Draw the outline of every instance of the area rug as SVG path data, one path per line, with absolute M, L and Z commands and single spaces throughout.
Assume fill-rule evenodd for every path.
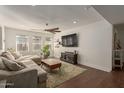
M 51 71 L 53 72 L 48 72 L 47 87 L 48 88 L 53 88 L 58 86 L 64 82 L 74 77 L 79 75 L 80 74 L 81 74 L 86 71 L 86 69 L 79 67 L 75 65 L 64 62 L 62 62 L 62 65 L 60 70 L 58 69 Z

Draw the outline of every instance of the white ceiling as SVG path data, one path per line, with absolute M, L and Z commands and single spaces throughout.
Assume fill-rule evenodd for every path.
M 12 27 L 20 28 L 29 30 L 32 29 L 42 29 L 54 27 L 58 27 L 63 31 L 68 29 L 72 29 L 72 28 L 85 25 L 98 21 L 102 20 L 103 18 L 95 9 L 90 6 L 86 6 L 82 5 L 83 6 L 75 5 L 69 5 L 65 6 L 61 5 L 56 6 L 54 5 L 49 6 L 39 5 L 35 6 L 27 5 L 18 5 L 14 6 L 10 5 L 12 6 L 0 6 L 0 24 L 1 24 Z M 47 22 L 49 25 L 47 28 L 45 25 Z M 75 24 L 73 24 L 73 21 L 77 21 L 77 23 Z
M 103 17 L 111 23 L 115 25 L 118 24 L 123 24 L 124 22 L 124 5 L 96 5 L 94 6 L 93 6 Z

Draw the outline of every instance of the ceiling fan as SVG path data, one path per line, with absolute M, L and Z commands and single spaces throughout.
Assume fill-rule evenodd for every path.
M 45 31 L 55 34 L 62 31 L 59 30 L 59 27 L 54 28 L 45 29 L 42 31 Z M 31 29 L 34 30 L 43 30 L 41 29 Z M 48 23 L 46 23 L 46 28 L 48 25 Z
M 44 31 L 50 32 L 55 34 L 57 32 L 61 32 L 57 26 L 56 28 L 44 29 Z

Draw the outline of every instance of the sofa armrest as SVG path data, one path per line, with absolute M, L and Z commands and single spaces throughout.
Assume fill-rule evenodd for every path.
M 24 87 L 22 88 L 33 87 L 37 87 L 37 70 L 35 69 L 25 68 L 25 69 L 18 71 L 8 71 L 0 70 L 0 79 L 3 80 L 1 79 L 6 79 L 7 81 L 7 87 L 14 87 L 19 88 Z

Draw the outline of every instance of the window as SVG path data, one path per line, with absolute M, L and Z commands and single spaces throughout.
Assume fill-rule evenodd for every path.
M 53 38 L 51 37 L 45 37 L 45 41 L 44 45 L 49 45 L 50 47 L 49 51 L 50 49 L 50 56 L 52 56 L 53 52 Z
M 46 37 L 45 40 L 45 45 L 49 45 L 50 46 L 50 50 L 51 50 L 52 42 L 52 38 L 50 37 Z
M 39 36 L 33 36 L 33 40 L 32 43 L 33 47 L 32 45 L 34 51 L 37 51 L 41 49 L 41 37 Z
M 2 41 L 2 31 L 0 27 L 0 50 L 2 50 L 2 44 L 3 46 Z
M 29 47 L 28 36 L 22 35 L 17 35 L 16 38 L 16 51 L 24 51 L 22 52 L 26 51 L 29 51 Z
M 51 45 L 52 43 L 52 37 L 46 37 L 45 40 L 45 44 L 47 44 Z

